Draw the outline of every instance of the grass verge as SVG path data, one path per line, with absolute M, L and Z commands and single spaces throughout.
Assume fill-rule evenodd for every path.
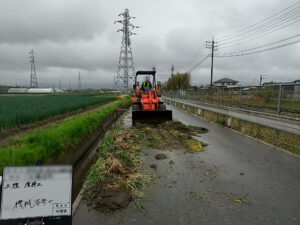
M 65 119 L 64 122 L 51 124 L 50 126 L 37 130 L 23 137 L 14 140 L 1 146 L 0 151 L 0 173 L 2 173 L 3 165 L 30 165 L 35 164 L 39 161 L 44 161 L 54 156 L 59 156 L 63 155 L 66 149 L 72 149 L 82 141 L 86 137 L 92 134 L 103 120 L 107 116 L 112 113 L 118 108 L 130 103 L 132 99 L 126 98 L 104 105 L 99 109 L 93 110 L 89 113 L 82 115 L 73 116 L 73 117 Z

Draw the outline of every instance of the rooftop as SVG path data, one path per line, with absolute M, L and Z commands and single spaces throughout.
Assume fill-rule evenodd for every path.
M 212 82 L 215 83 L 237 83 L 238 81 L 228 78 L 224 78 L 220 79 L 216 81 Z

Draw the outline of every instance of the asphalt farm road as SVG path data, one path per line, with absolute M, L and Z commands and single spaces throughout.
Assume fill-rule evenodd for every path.
M 209 128 L 209 132 L 201 135 L 200 140 L 209 144 L 205 152 L 195 153 L 185 153 L 179 150 L 161 150 L 149 149 L 144 151 L 145 168 L 146 172 L 156 175 L 156 181 L 148 187 L 147 197 L 142 203 L 146 213 L 143 215 L 132 203 L 128 208 L 112 213 L 104 214 L 89 210 L 82 200 L 73 218 L 73 225 L 109 225 L 113 224 L 136 225 L 150 224 L 165 225 L 194 225 L 198 224 L 209 225 L 271 225 L 275 224 L 284 225 L 300 224 L 300 157 L 281 151 L 276 148 L 260 142 L 213 123 L 208 122 L 198 117 L 179 110 L 174 107 L 170 107 L 173 111 L 173 118 L 187 124 Z M 157 161 L 154 156 L 158 153 L 163 153 L 167 155 L 167 159 Z M 153 163 L 157 164 L 157 170 L 152 169 L 148 166 Z

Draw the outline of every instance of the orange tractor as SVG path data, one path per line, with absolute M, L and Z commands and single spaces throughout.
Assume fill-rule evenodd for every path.
M 133 102 L 132 107 L 132 122 L 134 126 L 137 123 L 159 123 L 167 121 L 172 119 L 172 111 L 166 109 L 166 105 L 160 99 L 161 95 L 160 91 L 161 85 L 156 83 L 155 75 L 157 71 L 136 71 L 135 82 L 134 86 L 135 94 L 133 98 L 132 97 Z M 153 87 L 148 87 L 140 88 L 136 78 L 140 75 L 153 76 Z

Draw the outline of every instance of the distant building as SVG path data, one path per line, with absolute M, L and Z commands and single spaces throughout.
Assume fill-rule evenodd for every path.
M 62 89 L 58 88 L 54 88 L 54 92 L 57 93 L 63 93 L 65 91 Z
M 223 78 L 218 80 L 214 82 L 213 81 L 214 86 L 223 87 L 233 87 L 238 86 L 238 81 L 228 78 Z
M 296 80 L 293 82 L 298 84 L 299 83 L 300 85 L 300 79 Z
M 8 88 L 8 93 L 17 94 L 50 94 L 55 92 L 53 88 L 10 88 L 9 90 Z
M 299 79 L 292 82 L 276 82 L 270 81 L 272 82 L 267 82 L 263 83 L 263 86 L 268 86 L 274 88 L 272 89 L 278 92 L 280 84 L 281 86 L 282 84 L 282 97 L 283 99 L 300 101 L 300 79 Z
M 55 92 L 53 88 L 29 88 L 27 92 L 27 93 L 38 94 L 48 94 L 53 93 Z
M 8 88 L 8 93 L 17 93 L 15 94 L 20 93 L 27 93 L 28 92 L 28 88 L 10 88 L 9 90 Z
M 286 86 L 292 86 L 300 84 L 300 79 L 297 79 L 297 80 L 290 82 L 291 81 L 284 82 L 280 82 L 272 81 L 263 83 L 263 86 L 267 86 L 280 85 L 280 84 Z

